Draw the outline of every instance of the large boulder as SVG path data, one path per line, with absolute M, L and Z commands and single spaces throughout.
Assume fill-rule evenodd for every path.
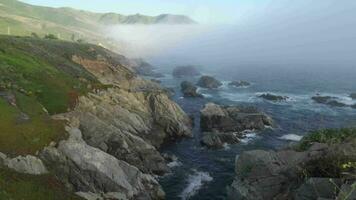
M 336 186 L 340 186 L 340 181 L 337 179 L 330 179 L 337 174 L 330 163 L 336 160 L 341 162 L 344 160 L 355 160 L 356 151 L 355 142 L 351 140 L 340 144 L 325 144 L 315 143 L 308 149 L 304 151 L 297 151 L 293 149 L 285 149 L 277 151 L 269 151 L 257 150 L 244 152 L 236 158 L 235 179 L 228 191 L 228 199 L 262 200 L 265 199 L 300 199 L 311 200 L 321 198 L 330 198 L 335 199 L 337 193 L 332 193 Z M 332 177 L 323 177 L 328 174 Z M 340 167 L 337 163 L 335 167 Z M 319 178 L 310 178 L 315 176 Z
M 213 77 L 209 76 L 202 76 L 199 80 L 197 84 L 199 86 L 204 88 L 213 89 L 220 88 L 218 87 L 222 86 L 222 83 Z
M 174 69 L 172 73 L 173 77 L 177 78 L 190 77 L 199 76 L 200 74 L 200 73 L 196 68 L 196 67 L 189 65 L 187 66 L 179 66 L 175 68 Z
M 137 168 L 104 152 L 97 148 L 87 145 L 82 138 L 80 129 L 66 127 L 70 135 L 69 139 L 59 143 L 57 147 L 51 146 L 44 149 L 40 154 L 40 156 L 51 170 L 55 173 L 59 180 L 63 182 L 70 190 L 80 193 L 92 193 L 96 194 L 107 193 L 111 193 L 117 199 L 164 199 L 164 193 L 158 183 L 153 176 L 143 173 Z
M 240 132 L 246 130 L 253 130 L 251 129 L 261 130 L 265 128 L 265 126 L 271 126 L 273 122 L 270 117 L 265 114 L 258 111 L 254 108 L 243 107 L 233 106 L 222 106 L 212 103 L 208 103 L 201 111 L 201 124 L 200 124 L 202 131 L 209 132 L 216 130 L 220 132 Z
M 225 144 L 234 144 L 240 142 L 240 135 L 236 133 L 220 133 L 215 131 L 213 132 L 205 132 L 201 141 L 202 144 L 210 148 L 217 148 L 215 149 L 223 148 Z
M 204 133 L 202 144 L 208 146 L 208 147 L 219 148 L 223 147 L 225 143 L 230 144 L 238 143 L 240 139 L 244 137 L 244 131 L 249 130 L 261 130 L 268 126 L 272 126 L 272 119 L 263 113 L 259 112 L 254 108 L 246 108 L 234 106 L 222 106 L 212 103 L 208 103 L 201 111 L 201 116 L 200 125 L 201 129 Z
M 202 98 L 203 96 L 203 95 L 198 93 L 197 91 L 197 87 L 192 83 L 188 81 L 183 81 L 181 84 L 181 90 L 185 98 L 186 97 L 198 97 Z

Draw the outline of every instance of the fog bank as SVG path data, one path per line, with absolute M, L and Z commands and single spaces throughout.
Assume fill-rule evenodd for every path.
M 188 25 L 184 26 L 178 25 L 124 26 L 110 27 L 107 33 L 118 41 L 118 45 L 124 48 L 124 54 L 134 57 L 141 57 L 155 61 L 163 60 L 178 64 L 196 64 L 208 66 L 223 67 L 282 65 L 286 67 L 307 66 L 338 66 L 356 67 L 356 1 L 348 0 L 343 1 L 329 0 L 301 0 L 297 1 L 285 0 L 266 1 L 259 6 L 244 8 L 237 8 L 237 12 L 241 12 L 235 23 L 231 25 Z

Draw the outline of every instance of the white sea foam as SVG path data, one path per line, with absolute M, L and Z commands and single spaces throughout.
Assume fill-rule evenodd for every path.
M 246 130 L 248 131 L 244 131 L 244 138 L 239 141 L 242 143 L 247 144 L 253 140 L 257 137 L 257 134 L 254 132 L 250 130 Z
M 230 150 L 231 149 L 229 144 L 228 143 L 224 143 L 223 146 L 224 150 Z
M 288 135 L 284 135 L 278 138 L 282 140 L 295 141 L 300 141 L 302 138 L 303 137 L 295 134 L 286 134 Z
M 188 184 L 186 188 L 183 191 L 181 195 L 182 200 L 186 200 L 191 198 L 193 196 L 201 189 L 203 185 L 213 180 L 209 173 L 205 172 L 194 171 L 194 174 L 189 176 L 188 179 Z
M 176 160 L 174 161 L 173 161 L 167 164 L 168 167 L 171 168 L 179 167 L 183 165 L 180 161 Z

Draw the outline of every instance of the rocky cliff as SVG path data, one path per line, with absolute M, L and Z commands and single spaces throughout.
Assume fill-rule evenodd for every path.
M 66 43 L 58 41 L 51 41 L 35 40 L 27 38 L 2 38 L 3 41 L 15 48 L 17 54 L 28 52 L 37 60 L 42 60 L 47 57 L 53 58 L 44 61 L 49 65 L 48 69 L 37 67 L 43 73 L 55 71 L 61 74 L 52 78 L 59 78 L 54 95 L 61 94 L 62 90 L 68 88 L 65 84 L 71 80 L 74 85 L 69 87 L 70 92 L 62 94 L 71 96 L 70 106 L 67 101 L 59 102 L 62 107 L 67 107 L 66 112 L 59 113 L 57 109 L 51 109 L 52 101 L 37 101 L 44 109 L 55 111 L 50 120 L 61 121 L 68 136 L 54 141 L 44 141 L 43 145 L 34 149 L 36 158 L 27 159 L 17 171 L 21 173 L 32 172 L 44 172 L 54 176 L 64 185 L 66 189 L 85 198 L 104 197 L 120 199 L 164 199 L 164 194 L 154 175 L 161 175 L 169 171 L 165 161 L 158 150 L 164 142 L 191 135 L 191 124 L 190 119 L 178 105 L 169 99 L 164 88 L 157 84 L 143 79 L 136 75 L 130 65 L 130 60 L 95 45 Z M 30 97 L 34 95 L 37 100 L 44 91 L 33 93 L 33 88 L 20 82 L 14 82 L 19 79 L 10 79 L 3 74 L 2 80 L 7 80 L 18 88 L 6 87 L 2 87 L 4 93 L 15 93 L 19 87 Z M 44 87 L 52 83 L 46 80 L 30 76 L 23 76 L 26 81 L 30 83 L 34 82 Z M 16 69 L 22 69 L 21 62 L 5 62 L 10 68 L 6 73 L 10 74 Z M 2 155 L 4 162 L 0 162 L 2 167 L 11 167 L 11 158 Z M 1 56 L 12 56 L 7 52 L 3 52 Z M 36 170 L 32 167 L 40 165 L 41 169 Z M 6 108 L 14 106 L 10 104 L 4 104 Z M 25 70 L 17 73 L 25 74 Z M 60 95 L 53 99 L 61 99 Z M 23 109 L 17 105 L 17 109 Z M 30 119 L 27 123 L 32 123 Z
M 277 151 L 269 151 L 257 150 L 244 152 L 236 158 L 236 176 L 234 181 L 228 191 L 229 195 L 229 199 L 244 199 L 248 200 L 271 199 L 288 199 L 303 200 L 326 199 L 337 199 L 350 200 L 356 198 L 356 180 L 355 176 L 356 146 L 356 133 L 355 129 L 345 129 L 341 130 L 326 130 L 313 133 L 305 137 L 298 145 L 285 149 Z

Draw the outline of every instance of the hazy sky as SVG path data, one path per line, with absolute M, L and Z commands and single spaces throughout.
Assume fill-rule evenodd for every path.
M 265 5 L 274 0 L 89 0 L 85 1 L 81 0 L 21 0 L 24 2 L 39 5 L 55 7 L 70 7 L 99 12 L 115 12 L 125 14 L 134 14 L 139 13 L 149 15 L 156 15 L 164 13 L 181 14 L 187 15 L 201 23 L 233 23 L 239 16 L 237 13 L 245 12 L 247 8 L 264 5 Z

